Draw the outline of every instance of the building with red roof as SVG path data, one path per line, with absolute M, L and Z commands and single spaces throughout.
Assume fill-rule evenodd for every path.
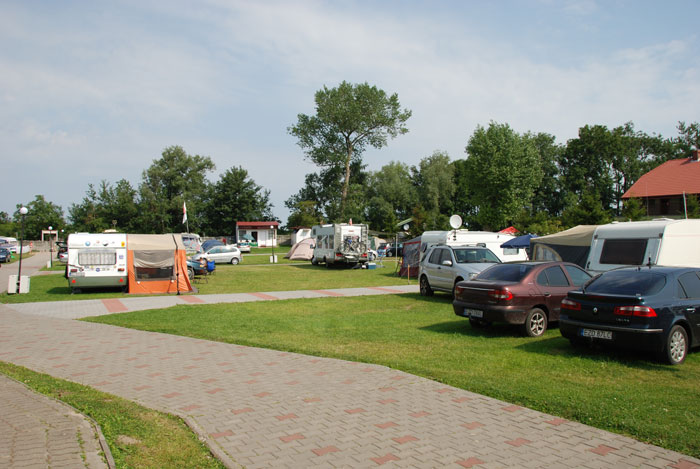
M 677 215 L 683 215 L 685 211 L 684 197 L 693 196 L 697 198 L 700 193 L 700 155 L 698 150 L 694 150 L 690 158 L 670 160 L 666 162 L 645 174 L 624 193 L 621 199 L 639 198 L 645 203 L 649 215 L 654 216 Z
M 278 245 L 277 240 L 277 231 L 279 227 L 279 222 L 275 221 L 258 221 L 246 222 L 236 222 L 236 238 L 239 243 L 243 241 L 249 241 L 252 245 L 260 247 L 273 247 Z

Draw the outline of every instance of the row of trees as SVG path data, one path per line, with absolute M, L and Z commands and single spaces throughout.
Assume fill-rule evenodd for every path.
M 460 214 L 470 229 L 497 230 L 512 224 L 522 232 L 545 234 L 575 225 L 605 223 L 616 217 L 638 218 L 645 212 L 637 200 L 623 206 L 621 196 L 642 174 L 669 159 L 689 156 L 692 150 L 700 147 L 700 124 L 679 122 L 677 137 L 668 138 L 637 131 L 631 122 L 612 129 L 599 125 L 580 127 L 578 137 L 560 145 L 547 133 L 519 133 L 503 122 L 477 127 L 465 146 L 466 158 L 453 160 L 446 152 L 436 151 L 413 166 L 394 161 L 377 171 L 367 171 L 363 158 L 365 149 L 386 147 L 389 139 L 406 133 L 411 111 L 400 107 L 397 94 L 389 95 L 373 86 L 343 82 L 337 88 L 322 88 L 315 94 L 316 114 L 311 116 L 299 114 L 297 123 L 288 129 L 308 159 L 316 164 L 319 171 L 306 175 L 303 187 L 284 203 L 292 211 L 286 226 L 309 226 L 322 222 L 354 221 L 367 223 L 374 229 L 394 233 L 399 223 L 410 218 L 412 234 L 434 229 L 447 229 L 450 214 Z M 190 231 L 213 235 L 232 235 L 237 220 L 274 219 L 268 191 L 255 183 L 243 167 L 231 167 L 214 183 L 206 178 L 216 168 L 210 157 L 187 154 L 180 146 L 171 146 L 143 172 L 140 184 L 135 188 L 128 180 L 90 184 L 82 202 L 70 206 L 66 222 L 61 208 L 39 196 L 29 204 L 26 220 L 27 238 L 36 237 L 50 225 L 72 231 L 98 232 L 110 228 L 128 232 L 158 233 L 184 231 L 182 206 L 186 201 Z M 12 218 L 0 212 L 0 235 L 17 233 L 18 211 Z M 692 199 L 689 208 L 693 212 L 698 204 Z

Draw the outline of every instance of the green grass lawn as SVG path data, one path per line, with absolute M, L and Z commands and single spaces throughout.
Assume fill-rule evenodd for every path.
M 700 353 L 690 353 L 684 365 L 673 367 L 656 362 L 651 357 L 622 352 L 573 348 L 554 328 L 538 339 L 521 337 L 518 329 L 504 326 L 481 330 L 472 329 L 467 321 L 454 315 L 449 298 L 443 294 L 429 299 L 410 294 L 375 297 L 338 298 L 198 306 L 187 306 L 90 318 L 95 322 L 219 341 L 385 365 L 465 389 L 622 434 L 697 457 L 700 451 Z M 351 275 L 355 272 L 330 271 L 339 275 Z
M 323 266 L 312 266 L 310 262 L 278 265 L 217 264 L 216 272 L 205 281 L 195 281 L 194 286 L 200 294 L 236 293 L 262 291 L 281 291 L 307 289 L 323 289 L 397 285 L 409 283 L 406 279 L 395 276 L 396 261 L 384 261 L 385 267 L 373 270 L 363 269 L 335 268 L 329 269 Z M 35 276 L 31 277 L 30 293 L 19 295 L 0 294 L 0 303 L 17 303 L 117 298 L 133 296 L 122 292 L 118 289 L 92 290 L 87 289 L 78 294 L 72 294 L 67 281 L 63 276 L 61 271 L 54 274 Z M 411 283 L 415 284 L 416 280 L 412 278 Z
M 69 404 L 95 420 L 101 428 L 118 468 L 149 468 L 158 469 L 167 467 L 200 468 L 220 468 L 224 467 L 197 438 L 179 418 L 149 409 L 112 395 L 97 391 L 91 388 L 31 371 L 25 368 L 6 363 L 0 361 L 0 372 L 24 383 L 36 391 Z

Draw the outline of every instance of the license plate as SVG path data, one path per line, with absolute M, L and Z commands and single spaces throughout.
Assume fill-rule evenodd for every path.
M 483 318 L 483 312 L 484 311 L 466 308 L 464 310 L 465 316 L 467 316 L 477 318 Z
M 591 329 L 587 329 L 583 328 L 585 329 L 581 329 L 581 336 L 586 337 L 599 339 L 612 340 L 612 331 L 606 331 Z

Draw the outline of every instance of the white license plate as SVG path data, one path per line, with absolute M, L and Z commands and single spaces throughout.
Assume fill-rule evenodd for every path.
M 581 336 L 586 337 L 595 338 L 599 339 L 612 340 L 612 331 L 606 331 L 591 329 L 585 329 L 585 328 L 581 330 Z
M 466 308 L 464 310 L 465 315 L 470 317 L 479 318 L 483 318 L 483 312 L 484 311 Z

